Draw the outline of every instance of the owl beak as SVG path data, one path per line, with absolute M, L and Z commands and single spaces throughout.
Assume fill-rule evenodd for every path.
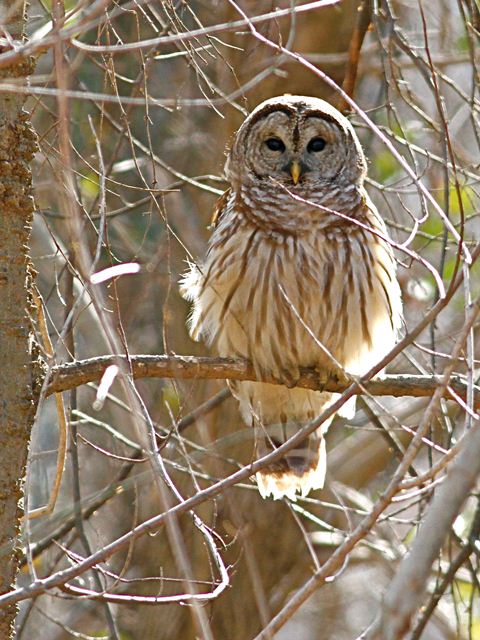
M 298 160 L 293 160 L 291 163 L 290 168 L 290 172 L 295 186 L 298 182 L 302 172 L 302 168 L 300 162 L 296 161 Z

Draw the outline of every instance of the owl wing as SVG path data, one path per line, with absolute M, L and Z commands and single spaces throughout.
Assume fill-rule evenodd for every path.
M 180 278 L 180 293 L 182 297 L 188 301 L 193 303 L 192 308 L 187 324 L 191 337 L 196 341 L 200 340 L 202 333 L 204 321 L 204 312 L 202 312 L 202 307 L 201 298 L 205 283 L 205 277 L 203 265 L 198 265 L 189 261 L 189 270 Z M 216 203 L 209 228 L 212 230 L 216 228 L 228 205 L 231 194 L 231 190 L 229 187 L 220 197 Z
M 209 227 L 210 229 L 214 229 L 218 224 L 222 215 L 226 208 L 229 199 L 231 194 L 231 187 L 223 193 L 217 201 L 214 210 L 211 221 Z

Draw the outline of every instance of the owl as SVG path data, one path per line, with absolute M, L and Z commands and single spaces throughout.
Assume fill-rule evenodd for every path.
M 250 360 L 259 379 L 266 373 L 285 383 L 280 385 L 246 381 L 230 381 L 232 392 L 239 402 L 242 417 L 253 429 L 257 457 L 276 449 L 308 422 L 317 417 L 338 398 L 338 394 L 294 387 L 301 366 L 315 368 L 323 379 L 364 374 L 393 348 L 400 325 L 402 307 L 394 257 L 383 220 L 365 191 L 366 160 L 359 141 L 349 121 L 326 101 L 312 97 L 285 95 L 264 101 L 246 118 L 236 135 L 224 169 L 231 188 L 219 200 L 206 256 L 201 266 L 191 265 L 181 284 L 182 295 L 193 303 L 189 326 L 192 337 L 213 346 L 220 356 Z M 332 417 L 294 449 L 256 475 L 260 495 L 292 499 L 324 486 L 326 467 L 325 434 Z M 352 417 L 355 410 L 353 397 L 337 413 L 346 418 Z

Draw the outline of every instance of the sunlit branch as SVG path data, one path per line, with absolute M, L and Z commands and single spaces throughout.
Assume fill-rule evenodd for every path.
M 245 361 L 223 358 L 159 355 L 136 355 L 129 358 L 134 378 L 224 379 L 245 380 L 253 381 L 260 380 L 274 384 L 282 384 L 279 380 L 270 375 L 257 376 L 252 365 Z M 381 378 L 364 382 L 359 381 L 356 393 L 377 396 L 388 396 L 401 397 L 405 396 L 424 397 L 432 396 L 442 380 L 442 376 L 406 375 L 387 375 Z M 58 365 L 52 369 L 47 394 L 63 391 L 91 382 L 99 381 L 107 367 L 118 362 L 129 363 L 125 357 L 110 355 Z M 341 393 L 349 387 L 348 381 L 339 381 L 333 378 L 324 383 L 316 370 L 302 369 L 301 374 L 294 386 L 314 390 L 322 390 Z M 453 376 L 450 381 L 449 387 L 456 395 L 465 400 L 467 391 L 466 381 L 460 376 Z M 480 397 L 476 397 L 474 408 L 480 407 Z

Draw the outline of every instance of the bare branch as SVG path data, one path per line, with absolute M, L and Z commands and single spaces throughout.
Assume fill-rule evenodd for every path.
M 245 380 L 259 380 L 252 365 L 246 361 L 234 360 L 226 358 L 216 358 L 185 356 L 153 355 L 138 355 L 129 357 L 109 355 L 54 366 L 52 370 L 47 395 L 67 390 L 100 379 L 107 367 L 120 361 L 126 367 L 130 361 L 134 378 L 224 379 Z M 442 380 L 442 376 L 402 375 L 387 375 L 382 378 L 365 382 L 359 381 L 355 393 L 377 396 L 388 396 L 401 397 L 405 396 L 424 397 L 432 396 Z M 332 379 L 323 385 L 316 370 L 302 369 L 301 376 L 294 386 L 314 390 L 323 390 L 340 393 L 349 388 L 349 383 Z M 460 398 L 465 399 L 467 391 L 466 381 L 461 376 L 456 376 L 451 379 L 449 386 Z M 264 375 L 260 380 L 274 384 L 283 384 L 271 375 Z M 480 397 L 476 397 L 475 408 L 480 407 Z
M 431 506 L 416 536 L 409 554 L 405 557 L 387 591 L 380 614 L 365 637 L 369 640 L 401 640 L 409 630 L 414 613 L 420 608 L 433 562 L 440 552 L 454 520 L 475 484 L 480 473 L 480 422 L 477 420 L 471 430 L 466 433 L 459 453 L 452 463 L 445 480 L 435 495 Z M 477 301 L 470 311 L 468 319 L 463 328 L 458 343 L 464 342 L 472 325 L 480 311 L 480 302 Z
M 91 6 L 87 14 L 86 10 L 81 23 L 76 23 L 74 27 L 68 27 L 57 31 L 51 35 L 40 39 L 27 41 L 25 44 L 15 43 L 15 47 L 0 55 L 0 69 L 5 67 L 40 51 L 44 51 L 63 41 L 72 42 L 78 49 L 100 53 L 120 54 L 175 43 L 185 42 L 204 36 L 208 36 L 238 29 L 246 26 L 250 23 L 257 24 L 332 5 L 336 4 L 339 0 L 318 0 L 292 8 L 276 10 L 247 20 L 238 20 L 234 21 L 163 37 L 142 40 L 137 42 L 120 45 L 116 44 L 112 46 L 89 45 L 80 41 L 75 37 L 79 32 L 85 32 L 96 25 L 96 21 L 90 19 L 95 16 Z M 96 5 L 103 5 L 108 4 L 109 0 L 100 0 Z M 121 8 L 125 11 L 126 7 Z

